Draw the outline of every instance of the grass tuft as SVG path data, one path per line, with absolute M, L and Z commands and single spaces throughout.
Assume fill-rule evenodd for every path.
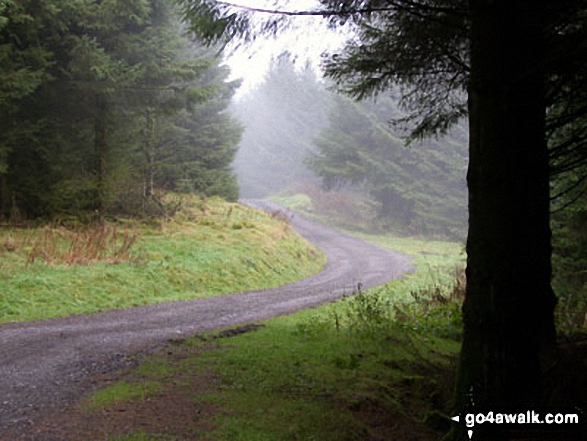
M 71 229 L 60 227 L 44 227 L 31 236 L 29 245 L 25 239 L 22 244 L 27 257 L 27 265 L 33 264 L 38 259 L 49 265 L 89 265 L 101 262 L 112 264 L 118 264 L 124 261 L 131 261 L 136 258 L 131 252 L 131 249 L 136 242 L 138 235 L 134 232 L 126 230 L 121 231 L 115 226 L 102 224 L 88 227 L 78 227 Z
M 138 399 L 142 400 L 159 392 L 162 388 L 161 384 L 149 381 L 145 382 L 137 382 L 131 383 L 122 381 L 100 390 L 89 397 L 86 407 L 87 411 L 94 411 L 115 405 L 120 405 Z

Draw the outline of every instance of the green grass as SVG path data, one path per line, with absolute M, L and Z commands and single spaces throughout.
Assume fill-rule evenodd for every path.
M 218 416 L 215 420 L 218 428 L 210 436 L 217 440 L 246 441 L 309 440 L 323 441 L 332 440 L 359 439 L 369 431 L 366 425 L 353 419 L 350 411 L 331 407 L 325 402 L 321 403 L 303 399 L 294 399 L 278 395 L 252 391 L 246 394 L 240 393 L 225 393 L 217 402 L 221 404 L 228 403 L 231 415 Z
M 357 193 L 349 189 L 325 191 L 315 184 L 307 183 L 302 183 L 286 189 L 279 194 L 271 196 L 270 199 L 304 215 L 340 229 L 369 233 L 382 234 L 394 232 L 398 235 L 410 237 L 421 235 L 426 241 L 432 236 L 448 240 L 458 240 L 464 238 L 466 232 L 458 227 L 448 218 L 429 219 L 432 224 L 419 220 L 417 215 L 409 224 L 378 215 L 380 205 L 365 194 Z
M 356 440 L 388 436 L 374 421 L 377 415 L 385 415 L 406 427 L 416 425 L 419 431 L 431 431 L 422 422 L 431 411 L 447 412 L 454 362 L 460 346 L 458 339 L 459 324 L 446 317 L 438 317 L 434 320 L 422 317 L 414 293 L 425 297 L 433 286 L 447 293 L 451 292 L 450 274 L 434 276 L 429 273 L 443 266 L 446 271 L 460 260 L 458 255 L 444 254 L 431 266 L 422 266 L 412 275 L 339 302 L 289 316 L 269 320 L 261 330 L 233 338 L 220 340 L 220 350 L 205 352 L 200 361 L 209 364 L 222 378 L 221 390 L 207 398 L 224 409 L 224 413 L 216 417 L 217 429 L 210 435 L 214 440 L 278 440 L 301 439 L 332 440 Z M 400 321 L 396 316 L 396 308 L 408 304 L 415 306 Z
M 170 391 L 186 392 L 198 409 L 215 409 L 187 430 L 215 440 L 326 440 L 403 439 L 414 436 L 438 439 L 442 433 L 422 422 L 434 412 L 448 412 L 455 358 L 460 346 L 459 280 L 455 269 L 463 264 L 462 246 L 454 243 L 362 234 L 362 239 L 412 255 L 418 269 L 404 278 L 318 308 L 268 320 L 260 329 L 229 338 L 218 332 L 188 339 L 152 355 L 142 357 L 138 366 L 119 381 L 91 395 L 81 406 L 83 413 L 107 412 L 123 404 L 124 408 L 170 398 Z M 64 263 L 55 245 L 50 253 L 37 249 L 34 262 L 29 258 L 35 248 L 33 238 L 25 240 L 17 234 L 37 234 L 33 232 L 4 231 L 0 237 L 1 298 L 0 321 L 23 320 L 138 305 L 160 301 L 218 295 L 227 292 L 266 287 L 294 280 L 321 270 L 325 259 L 292 232 L 290 226 L 268 215 L 235 204 L 195 199 L 183 201 L 183 208 L 162 225 L 124 225 L 137 239 L 123 258 L 114 256 L 117 246 L 86 265 Z M 111 433 L 110 441 L 175 440 L 173 433 L 152 433 L 129 422 L 125 434 Z
M 270 199 L 295 211 L 310 213 L 313 211 L 313 202 L 309 195 L 298 193 L 290 196 L 274 196 Z
M 376 223 L 372 203 L 360 197 L 341 191 L 331 191 L 327 192 L 311 185 L 310 188 L 300 189 L 302 192 L 289 193 L 285 195 L 272 195 L 269 199 L 304 215 L 337 228 L 361 231 L 371 231 Z
M 130 307 L 166 301 L 196 299 L 229 293 L 267 288 L 295 281 L 319 272 L 325 264 L 324 256 L 300 237 L 288 224 L 269 215 L 243 206 L 214 199 L 202 200 L 195 197 L 184 197 L 180 202 L 183 206 L 171 219 L 154 225 L 127 222 L 117 226 L 119 247 L 123 235 L 137 237 L 131 248 L 122 256 L 116 253 L 117 247 L 99 252 L 81 247 L 76 248 L 77 258 L 72 260 L 70 250 L 85 230 L 75 231 L 58 225 L 32 229 L 4 229 L 0 231 L 0 322 L 26 321 Z M 98 257 L 89 259 L 83 253 Z
M 124 381 L 115 383 L 111 386 L 102 389 L 91 395 L 86 405 L 87 410 L 93 411 L 107 407 L 139 399 L 144 399 L 157 393 L 162 389 L 162 384 L 152 381 L 148 381 L 131 383 Z
M 259 329 L 228 338 L 217 332 L 185 341 L 179 346 L 192 354 L 179 362 L 159 357 L 147 358 L 135 371 L 136 382 L 158 381 L 163 387 L 171 381 L 200 375 L 219 379 L 210 392 L 194 392 L 193 402 L 211 404 L 217 411 L 207 420 L 213 429 L 205 434 L 208 440 L 325 440 L 402 439 L 417 435 L 437 440 L 442 432 L 423 423 L 429 414 L 448 412 L 455 361 L 460 345 L 450 317 L 437 316 L 434 327 L 422 314 L 447 306 L 442 300 L 436 307 L 431 301 L 440 292 L 448 298 L 453 289 L 451 271 L 462 259 L 455 244 L 426 243 L 401 239 L 404 252 L 412 250 L 419 265 L 418 270 L 402 279 L 331 304 L 266 321 Z M 370 237 L 379 244 L 392 243 L 399 239 Z M 397 310 L 407 305 L 414 306 L 399 318 Z
M 360 238 L 384 247 L 403 253 L 419 257 L 424 262 L 428 259 L 434 260 L 434 255 L 444 260 L 441 264 L 451 263 L 445 259 L 453 259 L 458 261 L 462 261 L 464 256 L 464 244 L 449 241 L 433 240 L 422 238 L 405 237 L 395 236 L 391 234 L 385 235 L 381 235 L 367 234 L 354 232 L 353 234 Z
M 387 332 L 378 338 L 335 328 L 334 323 L 326 327 L 324 322 L 314 326 L 316 311 L 270 321 L 263 330 L 221 343 L 222 349 L 204 353 L 201 360 L 210 364 L 222 378 L 221 390 L 204 398 L 222 408 L 224 412 L 216 417 L 217 428 L 211 435 L 212 439 L 225 440 L 275 439 L 358 440 L 375 435 L 377 430 L 369 425 L 369 413 L 379 413 L 399 420 L 421 420 L 433 406 L 429 403 L 412 416 L 402 403 L 406 397 L 401 389 L 409 382 L 422 390 L 417 399 L 421 401 L 433 400 L 437 384 L 428 374 L 429 365 L 440 364 L 445 368 L 459 347 L 457 343 L 434 338 L 427 341 L 399 332 Z

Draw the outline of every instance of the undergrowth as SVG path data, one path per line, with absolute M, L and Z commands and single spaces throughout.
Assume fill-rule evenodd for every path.
M 325 257 L 293 230 L 288 221 L 279 213 L 268 214 L 237 204 L 214 198 L 200 198 L 194 195 L 168 195 L 162 202 L 175 208 L 168 217 L 137 220 L 116 219 L 108 223 L 86 226 L 64 226 L 57 223 L 40 227 L 0 229 L 0 323 L 41 319 L 130 307 L 166 301 L 195 299 L 236 292 L 269 288 L 298 280 L 319 272 L 325 264 Z
M 57 225 L 48 225 L 38 229 L 29 229 L 17 231 L 13 231 L 3 236 L 1 249 L 6 252 L 24 255 L 27 266 L 39 260 L 48 265 L 57 265 L 61 264 L 72 265 L 88 265 L 103 262 L 113 264 L 135 260 L 141 258 L 131 250 L 138 237 L 137 233 L 127 229 L 122 230 L 115 225 L 101 224 L 96 224 L 84 227 L 80 226 L 68 227 Z
M 355 293 L 336 302 L 288 316 L 271 320 L 260 330 L 231 339 L 220 339 L 220 349 L 204 353 L 201 359 L 219 373 L 222 379 L 221 390 L 204 398 L 226 410 L 214 420 L 218 427 L 212 434 L 214 439 L 227 440 L 274 439 L 360 440 L 369 439 L 438 439 L 451 421 L 445 415 L 449 412 L 457 352 L 460 346 L 461 328 L 460 306 L 464 295 L 463 259 L 450 243 L 442 247 L 437 243 L 428 250 L 445 251 L 436 255 L 419 252 L 414 261 L 419 264 L 416 272 L 379 287 Z M 418 242 L 413 248 L 426 247 Z
M 374 214 L 374 206 L 350 192 L 323 191 L 311 183 L 304 183 L 289 189 L 281 195 L 272 196 L 273 200 L 305 215 L 344 229 L 357 236 L 408 254 L 416 254 L 421 251 L 434 254 L 439 252 L 434 244 L 439 244 L 441 251 L 447 242 L 424 239 L 418 240 L 413 237 L 400 237 L 396 235 L 373 235 L 366 232 L 378 231 L 377 220 Z M 558 300 L 555 312 L 555 323 L 558 334 L 563 338 L 575 338 L 579 335 L 587 335 L 587 282 L 583 261 L 579 258 L 571 257 L 581 255 L 580 241 L 571 242 L 566 235 L 568 227 L 554 224 L 553 275 L 552 285 Z M 454 328 L 460 321 L 459 302 L 450 301 L 445 305 L 443 298 L 435 295 L 433 286 L 427 296 L 435 297 L 442 304 L 427 312 L 425 306 L 422 312 L 430 324 L 438 318 L 445 317 L 450 321 L 451 317 L 458 317 L 449 327 Z M 427 329 L 429 324 L 413 324 Z M 456 233 L 455 237 L 463 236 Z M 401 309 L 398 316 L 402 316 Z
M 458 306 L 462 300 L 463 284 L 459 246 L 435 243 L 428 247 L 417 241 L 405 244 L 406 248 L 420 249 L 415 258 L 418 268 L 414 273 L 379 287 L 364 291 L 320 307 L 269 320 L 263 324 L 202 335 L 187 340 L 148 359 L 132 374 L 143 382 L 155 381 L 165 385 L 181 382 L 196 375 L 215 379 L 213 389 L 203 393 L 199 386 L 194 388 L 193 402 L 198 409 L 215 408 L 213 413 L 205 415 L 193 428 L 209 427 L 205 433 L 199 433 L 204 439 L 225 440 L 364 440 L 403 439 L 426 440 L 439 439 L 450 421 L 446 415 L 450 408 L 456 359 L 460 344 L 457 324 L 460 320 Z M 153 405 L 158 409 L 174 404 L 170 401 Z M 163 433 L 152 427 L 148 434 L 156 437 Z M 137 405 L 145 406 L 145 400 L 137 397 Z M 184 358 L 177 357 L 178 353 L 192 353 Z M 174 368 L 160 367 L 160 363 L 167 363 Z M 164 390 L 160 399 L 167 400 Z
M 337 302 L 327 306 L 311 317 L 308 322 L 300 326 L 300 332 L 313 333 L 315 329 L 330 327 L 338 331 L 371 337 L 397 331 L 425 336 L 433 336 L 459 341 L 462 335 L 462 319 L 461 308 L 465 293 L 464 269 L 460 266 L 454 268 L 452 275 L 453 279 L 447 284 L 435 284 L 427 285 L 425 281 L 419 287 L 417 281 L 426 279 L 426 271 L 421 269 L 415 276 L 407 276 L 409 280 L 400 280 L 380 287 L 365 291 L 360 291 L 355 295 L 344 298 Z M 451 272 L 447 269 L 447 276 Z
M 577 286 L 571 283 L 564 283 L 567 281 L 561 281 L 559 277 L 555 277 L 554 286 L 558 299 L 557 306 L 555 310 L 555 322 L 558 333 L 564 337 L 571 336 L 575 334 L 587 334 L 587 284 L 584 286 Z

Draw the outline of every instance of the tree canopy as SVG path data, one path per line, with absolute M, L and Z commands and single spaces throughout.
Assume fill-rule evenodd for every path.
M 236 181 L 229 167 L 235 153 L 241 131 L 240 126 L 224 112 L 238 83 L 226 83 L 227 73 L 214 51 L 186 37 L 173 2 L 165 0 L 135 0 L 124 2 L 67 2 L 43 1 L 2 2 L 0 13 L 0 122 L 0 211 L 3 217 L 68 215 L 74 213 L 139 212 L 148 206 L 155 185 L 171 189 L 185 189 L 237 199 Z M 181 143 L 182 155 L 170 154 Z
M 309 11 L 281 8 L 266 9 L 237 7 L 229 2 L 206 0 L 177 0 L 185 17 L 192 23 L 192 30 L 208 42 L 227 41 L 237 38 L 249 41 L 263 34 L 275 34 L 292 23 L 297 15 L 312 15 L 324 17 L 334 27 L 351 23 L 354 33 L 341 52 L 329 54 L 325 61 L 325 74 L 339 85 L 339 90 L 360 99 L 401 86 L 401 104 L 405 113 L 395 121 L 410 129 L 410 139 L 417 139 L 445 132 L 468 114 L 467 88 L 470 71 L 470 13 L 467 0 L 401 0 L 395 1 L 319 0 L 321 7 Z M 545 70 L 548 117 L 547 130 L 553 176 L 584 164 L 586 160 L 584 135 L 573 122 L 580 122 L 584 117 L 583 101 L 585 68 L 585 19 L 586 1 L 564 0 L 547 4 L 548 20 L 544 27 L 545 39 Z M 254 13 L 262 13 L 263 19 L 259 20 Z M 579 190 L 587 191 L 584 185 Z
M 468 115 L 467 98 L 470 70 L 470 12 L 466 1 L 429 0 L 416 2 L 343 2 L 348 10 L 366 3 L 374 7 L 383 3 L 392 3 L 397 6 L 393 14 L 374 14 L 360 15 L 356 20 L 357 37 L 349 42 L 341 53 L 331 54 L 326 63 L 326 76 L 335 80 L 342 91 L 360 99 L 399 86 L 403 89 L 401 105 L 410 114 L 395 120 L 411 128 L 410 138 L 415 139 L 446 132 L 449 128 Z M 587 5 L 585 1 L 549 2 L 547 9 L 547 22 L 544 26 L 545 44 L 545 66 L 547 123 L 546 134 L 549 144 L 551 175 L 554 179 L 571 170 L 578 171 L 587 161 L 585 142 L 585 111 L 583 95 L 586 91 L 584 79 L 586 66 L 583 61 L 587 55 L 584 24 Z M 572 188 L 568 186 L 563 191 L 571 191 L 577 195 L 587 193 L 586 176 L 580 172 L 581 182 Z M 324 0 L 321 4 L 334 9 L 341 7 L 342 3 Z
M 308 166 L 320 176 L 328 189 L 350 184 L 360 186 L 377 204 L 378 224 L 388 230 L 408 234 L 449 237 L 459 240 L 463 239 L 466 231 L 466 185 L 464 173 L 467 166 L 467 133 L 464 125 L 456 126 L 451 134 L 438 139 L 423 140 L 407 148 L 399 133 L 389 123 L 390 118 L 401 117 L 402 113 L 391 93 L 382 93 L 376 100 L 366 99 L 360 102 L 355 102 L 341 95 L 335 97 L 329 111 L 328 124 L 319 133 L 314 142 L 317 148 L 307 159 Z

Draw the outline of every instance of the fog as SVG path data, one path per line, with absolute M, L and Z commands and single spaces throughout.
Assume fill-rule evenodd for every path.
M 466 202 L 467 132 L 465 125 L 459 125 L 446 137 L 407 146 L 390 121 L 403 115 L 391 94 L 384 94 L 376 99 L 358 103 L 332 91 L 332 86 L 322 79 L 310 62 L 285 54 L 275 60 L 261 81 L 233 102 L 230 110 L 245 128 L 234 163 L 241 198 L 281 197 L 280 201 L 314 214 L 325 216 L 346 227 L 372 231 L 387 231 L 462 239 L 465 233 L 466 219 Z
M 232 105 L 234 116 L 246 127 L 233 166 L 237 174 L 241 197 L 265 197 L 275 194 L 300 181 L 317 179 L 304 164 L 304 159 L 313 146 L 312 142 L 318 132 L 326 123 L 326 114 L 330 95 L 318 81 L 315 73 L 309 65 L 299 67 L 285 55 L 274 63 L 262 82 Z

